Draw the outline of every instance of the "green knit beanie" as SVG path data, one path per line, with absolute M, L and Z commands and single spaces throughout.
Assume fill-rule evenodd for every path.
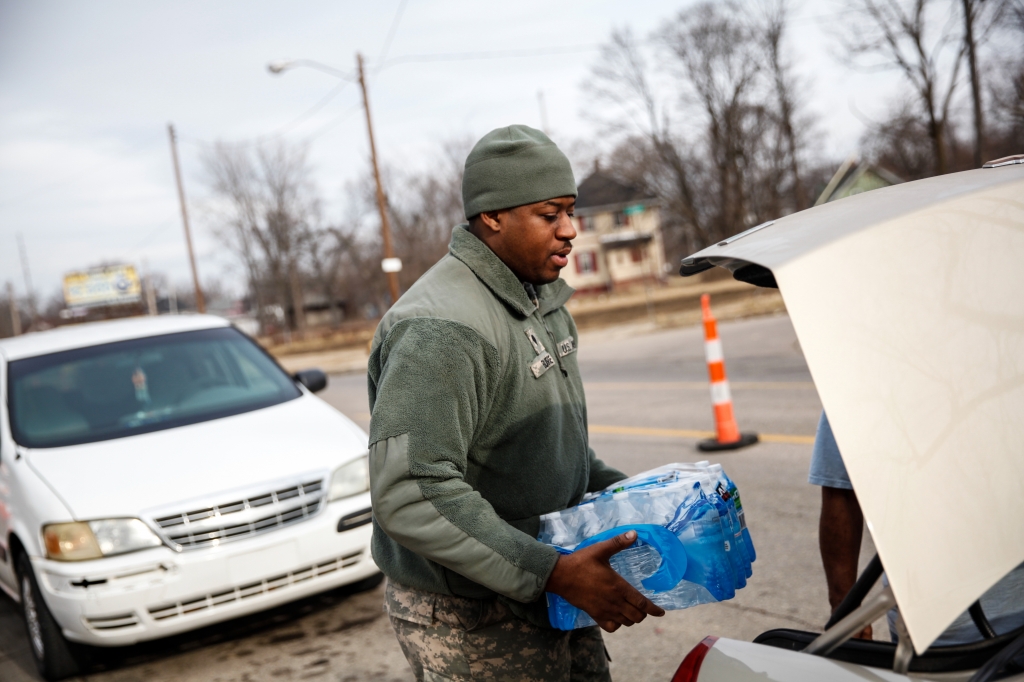
M 473 148 L 466 160 L 462 189 L 466 218 L 471 218 L 482 212 L 510 208 L 564 196 L 577 196 L 577 189 L 569 160 L 543 132 L 524 125 L 514 125 L 490 131 Z

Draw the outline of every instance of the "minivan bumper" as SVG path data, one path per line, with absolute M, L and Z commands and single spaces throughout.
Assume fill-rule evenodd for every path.
M 36 558 L 31 560 L 47 604 L 69 640 L 97 646 L 122 646 L 176 634 L 256 612 L 367 578 L 380 572 L 370 556 L 371 524 L 367 523 L 339 533 L 339 520 L 370 510 L 369 492 L 331 503 L 311 519 L 266 534 L 199 550 L 177 552 L 166 547 L 92 561 L 62 562 Z

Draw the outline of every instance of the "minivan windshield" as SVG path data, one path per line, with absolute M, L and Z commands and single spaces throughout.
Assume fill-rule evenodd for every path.
M 256 410 L 300 397 L 301 393 L 294 383 L 258 346 L 236 329 L 225 327 L 123 341 L 12 361 L 9 366 L 8 404 L 14 440 L 25 447 L 50 448 L 107 440 L 187 425 Z

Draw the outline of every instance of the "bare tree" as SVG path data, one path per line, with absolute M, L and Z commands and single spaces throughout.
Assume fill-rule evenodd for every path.
M 870 67 L 898 68 L 912 88 L 920 110 L 926 121 L 932 152 L 934 174 L 943 174 L 951 170 L 949 129 L 951 107 L 959 82 L 959 74 L 967 46 L 959 30 L 955 4 L 950 3 L 944 10 L 935 0 L 852 0 L 858 16 L 843 39 L 848 54 L 857 61 L 872 56 L 881 60 Z
M 237 256 L 246 268 L 249 288 L 257 302 L 261 324 L 266 325 L 266 307 L 271 302 L 293 311 L 290 328 L 300 329 L 304 326 L 301 260 L 310 231 L 320 222 L 320 199 L 312 180 L 306 149 L 281 143 L 272 147 L 258 147 L 255 151 L 218 143 L 204 158 L 204 165 L 215 201 L 218 236 Z
M 398 201 L 394 201 L 389 207 L 394 227 L 396 249 L 404 264 L 401 278 L 404 289 L 410 285 L 447 253 L 453 227 L 465 221 L 461 190 L 464 164 L 473 143 L 469 136 L 442 140 L 427 172 L 407 173 L 402 184 L 405 190 Z
M 964 32 L 964 39 L 969 68 L 972 96 L 974 130 L 975 134 L 974 149 L 974 167 L 980 167 L 983 162 L 984 132 L 982 94 L 982 88 L 977 63 L 977 45 L 975 37 L 975 26 L 976 16 L 980 7 L 980 0 L 962 0 L 963 6 Z
M 401 289 L 406 289 L 447 253 L 453 226 L 465 221 L 461 191 L 464 161 L 474 142 L 470 136 L 441 140 L 425 171 L 389 166 L 382 168 L 382 180 L 385 185 L 395 253 L 402 260 L 403 268 L 399 275 Z M 373 221 L 368 217 L 376 213 L 375 190 L 372 176 L 368 168 L 360 179 L 349 186 L 350 201 L 357 215 L 355 222 L 368 223 Z M 367 229 L 362 239 L 350 241 L 353 248 L 376 244 L 379 252 L 379 237 Z M 381 279 L 378 256 L 374 279 Z
M 676 136 L 671 126 L 670 106 L 656 97 L 657 88 L 652 84 L 648 66 L 631 31 L 627 28 L 613 31 L 609 43 L 602 47 L 599 60 L 592 69 L 592 78 L 586 85 L 595 99 L 616 105 L 622 117 L 603 122 L 613 132 L 618 132 L 625 137 L 612 155 L 617 158 L 616 168 L 628 181 L 646 188 L 664 201 L 669 223 L 669 237 L 682 244 L 685 248 L 708 242 L 711 237 L 700 209 L 694 179 L 700 172 L 691 155 L 686 152 L 687 144 Z
M 311 233 L 306 241 L 306 259 L 309 265 L 309 274 L 319 294 L 324 297 L 331 315 L 331 326 L 336 328 L 342 322 L 342 311 L 338 305 L 344 289 L 341 276 L 344 260 L 351 247 L 348 233 L 337 227 L 327 227 Z
M 934 158 L 926 121 L 918 113 L 916 103 L 898 99 L 888 116 L 880 123 L 870 126 L 861 138 L 860 146 L 865 156 L 894 173 L 903 180 L 916 180 L 932 176 L 934 172 Z
M 810 204 L 801 174 L 801 154 L 802 140 L 798 128 L 801 124 L 797 119 L 798 102 L 796 85 L 792 70 L 784 55 L 784 37 L 787 25 L 789 10 L 786 0 L 767 0 L 763 6 L 763 39 L 768 60 L 776 102 L 779 134 L 785 146 L 784 163 L 790 175 L 792 198 L 796 210 L 802 210 Z
M 667 249 L 671 252 L 694 250 L 764 220 L 806 207 L 808 202 L 803 166 L 810 126 L 797 94 L 798 86 L 786 57 L 787 7 L 784 0 L 767 0 L 755 14 L 730 2 L 706 2 L 690 7 L 663 23 L 647 42 L 656 45 L 655 59 L 648 58 L 639 42 L 626 28 L 614 32 L 584 86 L 598 102 L 614 105 L 611 116 L 602 122 L 617 142 L 609 157 L 610 172 L 660 197 Z
M 666 48 L 677 60 L 677 72 L 688 82 L 698 107 L 703 110 L 706 123 L 705 146 L 715 179 L 713 190 L 717 197 L 713 237 L 718 238 L 746 226 L 751 219 L 749 198 L 748 171 L 751 167 L 753 147 L 750 143 L 757 139 L 764 123 L 762 108 L 755 103 L 763 65 L 757 54 L 757 37 L 748 25 L 728 5 L 705 3 L 681 13 L 662 28 L 661 37 Z
M 992 156 L 1001 156 L 1024 151 L 1024 51 L 1021 47 L 1024 43 L 1024 0 L 1013 0 L 1004 4 L 1001 25 L 1009 49 L 1001 50 L 991 58 L 992 67 L 988 90 L 991 104 L 990 118 L 997 129 L 990 143 Z

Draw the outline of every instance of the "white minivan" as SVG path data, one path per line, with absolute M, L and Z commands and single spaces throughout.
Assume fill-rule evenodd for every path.
M 315 369 L 289 376 L 257 344 L 219 317 L 186 314 L 93 323 L 0 340 L 0 588 L 21 604 L 33 654 L 45 679 L 60 679 L 78 671 L 80 645 L 117 646 L 163 637 L 261 610 L 342 585 L 379 582 L 380 574 L 370 555 L 371 520 L 366 432 L 311 393 L 326 386 L 326 376 Z

